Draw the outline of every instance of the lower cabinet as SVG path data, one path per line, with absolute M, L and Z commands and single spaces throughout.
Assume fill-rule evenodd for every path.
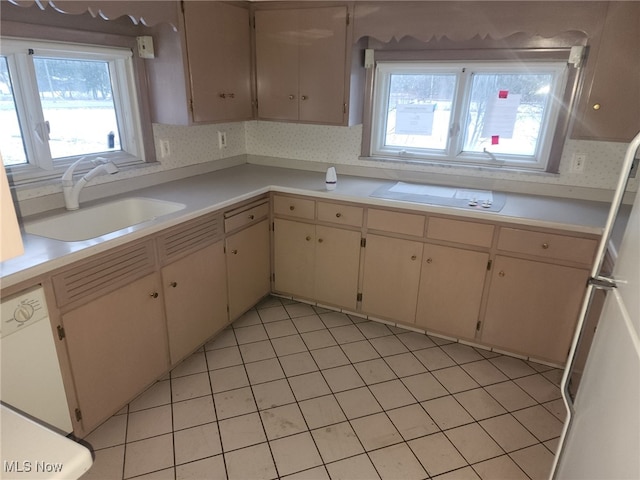
M 370 315 L 411 324 L 415 321 L 417 296 L 419 285 L 423 246 L 421 242 L 407 240 L 376 235 L 367 235 L 366 242 L 362 291 L 362 311 Z
M 226 274 L 223 241 L 218 241 L 163 267 L 161 271 L 162 276 L 171 362 L 175 364 L 228 324 Z
M 473 341 L 476 334 L 489 257 L 487 253 L 430 244 L 424 246 L 415 325 L 427 330 Z
M 270 291 L 270 257 L 269 224 L 267 219 L 227 237 L 226 242 L 227 273 L 228 285 L 229 313 L 230 320 L 233 321 L 253 306 Z
M 167 341 L 158 274 L 154 273 L 146 276 L 70 311 L 62 315 L 67 347 L 79 409 L 81 413 L 83 431 L 89 432 L 153 382 L 169 368 L 169 361 Z
M 483 343 L 513 352 L 564 365 L 580 310 L 589 271 L 582 269 L 527 260 L 499 255 L 495 258 L 481 338 Z

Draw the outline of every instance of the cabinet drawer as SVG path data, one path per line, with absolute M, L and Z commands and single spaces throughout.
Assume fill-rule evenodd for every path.
M 330 222 L 343 225 L 348 225 L 357 227 L 362 226 L 363 220 L 363 208 L 359 207 L 323 202 L 318 202 L 317 207 L 317 219 L 320 221 Z
M 498 244 L 499 250 L 539 256 L 545 258 L 571 261 L 588 265 L 592 262 L 598 243 L 595 239 L 587 239 L 555 234 L 507 228 L 501 228 Z
M 420 215 L 395 212 L 369 208 L 367 215 L 367 228 L 377 230 L 409 235 L 422 237 L 424 235 L 425 221 L 425 217 Z
M 259 204 L 251 204 L 243 206 L 225 213 L 224 224 L 225 232 L 229 232 L 242 227 L 256 220 L 266 217 L 269 212 L 269 204 L 266 200 Z
M 274 198 L 274 213 L 277 215 L 283 215 L 300 218 L 310 219 L 314 219 L 314 214 L 315 204 L 314 200 L 294 197 L 288 197 L 276 195 Z
M 483 247 L 490 247 L 493 239 L 494 227 L 493 225 L 434 217 L 430 217 L 427 228 L 427 238 L 437 240 L 441 240 Z

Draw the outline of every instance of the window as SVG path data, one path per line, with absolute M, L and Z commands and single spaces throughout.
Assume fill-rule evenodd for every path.
M 568 66 L 566 62 L 450 62 L 384 62 L 376 63 L 371 125 L 370 155 L 387 159 L 470 165 L 504 166 L 521 169 L 546 170 L 567 81 Z
M 133 70 L 131 49 L 114 48 L 25 40 L 3 39 L 0 48 L 0 120 L 3 127 L 0 131 L 0 146 L 5 166 L 10 167 L 15 179 L 36 179 L 56 175 L 81 155 L 97 155 L 116 161 L 121 164 L 144 161 L 144 151 Z

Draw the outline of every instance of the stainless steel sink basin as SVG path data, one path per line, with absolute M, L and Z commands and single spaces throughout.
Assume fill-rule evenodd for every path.
M 26 233 L 63 241 L 79 241 L 91 239 L 129 227 L 184 209 L 185 205 L 180 203 L 146 198 L 133 197 L 77 210 L 30 222 L 26 222 L 24 226 Z

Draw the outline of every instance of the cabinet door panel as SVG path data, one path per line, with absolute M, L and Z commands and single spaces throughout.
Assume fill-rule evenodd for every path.
M 435 245 L 425 244 L 424 248 L 416 320 L 416 324 L 430 330 L 459 338 L 471 339 L 475 336 L 489 255 L 485 253 Z
M 274 266 L 275 278 L 274 287 L 276 291 L 307 298 L 313 298 L 314 288 L 315 225 L 307 224 L 280 219 L 275 219 L 274 238 Z
M 416 306 L 422 254 L 422 243 L 373 235 L 368 235 L 366 241 L 362 295 L 362 310 L 366 313 L 409 323 L 414 323 L 415 319 Z
M 361 236 L 359 232 L 321 226 L 316 226 L 315 287 L 315 297 L 318 301 L 355 310 L 357 301 L 357 295 L 359 267 L 360 242 Z
M 268 221 L 265 220 L 226 238 L 226 246 L 228 279 L 229 309 L 230 320 L 234 320 L 254 305 L 264 296 L 269 293 L 270 288 L 269 235 Z
M 149 295 L 159 291 L 159 282 L 155 273 L 147 276 L 69 312 L 62 316 L 70 362 L 79 406 L 82 412 L 82 424 L 85 432 L 90 431 L 124 405 L 169 368 L 167 334 L 163 320 L 162 299 Z
M 481 338 L 483 342 L 537 358 L 562 364 L 565 363 L 588 278 L 588 271 L 574 268 L 501 256 L 497 256 L 494 264 L 485 318 Z
M 227 324 L 227 298 L 225 264 L 223 248 L 223 243 L 219 241 L 162 268 L 169 342 L 172 364 L 176 363 L 190 353 Z

